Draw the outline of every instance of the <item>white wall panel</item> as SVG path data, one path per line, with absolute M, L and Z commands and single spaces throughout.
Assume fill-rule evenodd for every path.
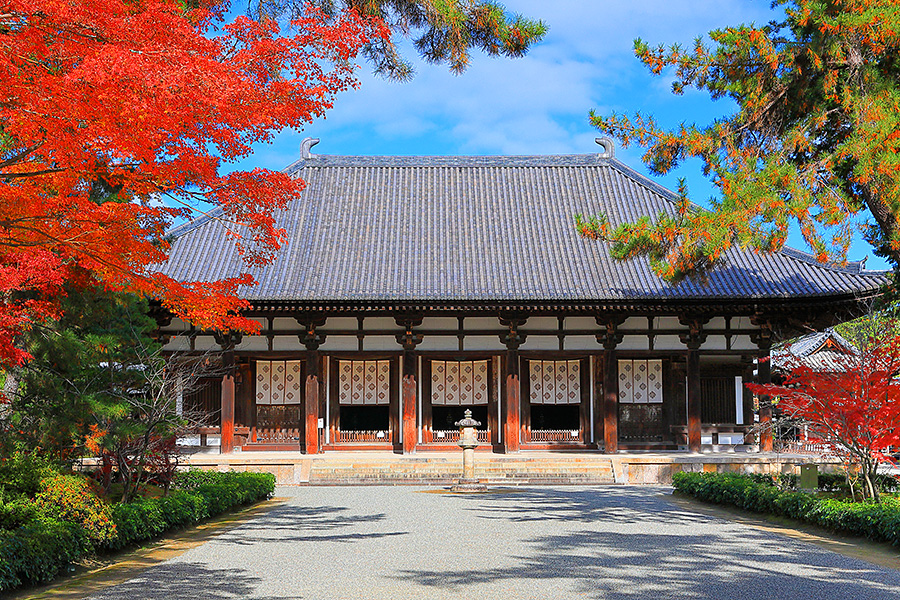
M 536 330 L 548 330 L 553 331 L 558 330 L 558 321 L 556 317 L 530 317 L 522 327 L 519 329 L 523 331 Z
M 467 330 L 482 330 L 486 329 L 497 330 L 503 329 L 497 317 L 466 317 L 464 320 L 464 328 Z
M 493 335 L 489 336 L 466 336 L 464 339 L 464 350 L 485 351 L 501 351 L 506 350 L 506 346 L 500 341 L 499 335 Z
M 341 336 L 327 335 L 324 343 L 320 346 L 319 350 L 324 351 L 358 350 L 358 338 L 354 336 Z
M 538 335 L 532 334 L 527 336 L 524 343 L 520 346 L 519 350 L 559 350 L 559 339 L 557 336 L 547 335 Z
M 163 348 L 163 350 L 169 352 L 185 352 L 190 350 L 190 339 L 186 336 L 174 336 Z
M 569 330 L 599 330 L 600 328 L 593 317 L 566 317 L 564 321 L 564 329 Z
M 328 317 L 325 324 L 322 328 L 324 330 L 356 330 L 358 327 L 358 320 L 354 317 Z
M 597 341 L 595 336 L 589 335 L 580 335 L 576 336 L 566 336 L 564 340 L 564 349 L 569 350 L 588 350 L 595 351 L 603 348 L 601 344 Z
M 454 317 L 424 317 L 422 324 L 418 329 L 433 330 L 456 330 L 459 324 L 458 319 Z
M 273 350 L 280 351 L 306 350 L 305 346 L 300 341 L 298 335 L 286 335 L 284 336 L 274 336 L 273 341 Z
M 275 317 L 273 320 L 273 327 L 275 330 L 298 331 L 302 331 L 303 327 L 292 317 Z
M 415 348 L 418 350 L 436 350 L 457 351 L 459 347 L 459 341 L 456 336 L 434 335 L 425 335 L 422 342 Z
M 242 351 L 264 351 L 268 349 L 268 341 L 266 337 L 257 335 L 251 336 L 244 335 L 240 344 L 236 345 L 235 349 Z
M 397 342 L 395 336 L 365 336 L 363 343 L 363 350 L 379 350 L 398 351 L 402 350 L 402 346 Z
M 743 335 L 741 336 L 734 336 L 732 339 L 732 350 L 758 350 L 758 346 L 750 340 L 750 336 Z
M 649 341 L 647 335 L 625 335 L 622 342 L 617 346 L 617 350 L 649 350 Z
M 397 324 L 393 317 L 365 317 L 363 323 L 363 328 L 366 330 L 396 330 L 401 331 L 404 329 L 397 325 Z
M 681 342 L 679 336 L 675 335 L 658 335 L 654 337 L 654 350 L 685 350 L 686 346 Z

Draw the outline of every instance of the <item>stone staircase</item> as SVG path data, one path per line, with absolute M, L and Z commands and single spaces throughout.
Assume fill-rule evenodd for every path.
M 355 457 L 349 460 L 341 457 L 317 456 L 310 467 L 308 484 L 313 485 L 394 485 L 398 484 L 423 485 L 448 485 L 454 483 L 462 474 L 461 456 L 446 457 L 428 456 L 378 458 Z M 484 484 L 505 486 L 552 484 L 557 485 L 580 484 L 612 484 L 616 482 L 611 458 L 601 456 L 519 457 L 489 455 L 483 456 L 478 455 L 475 462 L 476 477 Z

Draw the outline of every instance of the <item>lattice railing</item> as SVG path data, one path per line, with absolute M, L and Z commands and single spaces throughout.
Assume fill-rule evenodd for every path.
M 391 443 L 391 438 L 390 431 L 384 430 L 369 430 L 347 431 L 342 430 L 338 432 L 338 443 L 357 443 L 361 442 L 378 443 Z
M 783 441 L 777 441 L 777 450 L 783 453 L 806 454 L 819 456 L 823 457 L 836 455 L 834 449 L 831 445 L 818 442 L 800 441 Z
M 531 429 L 531 442 L 577 442 L 581 441 L 580 431 L 576 430 L 545 430 Z
M 256 430 L 256 443 L 295 443 L 300 441 L 300 428 L 262 428 L 258 427 Z
M 432 430 L 432 439 L 434 443 L 458 443 L 460 435 L 458 428 L 453 430 Z M 476 434 L 479 444 L 489 444 L 491 441 L 491 432 L 488 430 L 476 430 Z

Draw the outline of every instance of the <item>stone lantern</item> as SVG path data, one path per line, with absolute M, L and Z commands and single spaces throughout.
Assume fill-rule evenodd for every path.
M 473 419 L 471 410 L 467 409 L 462 420 L 454 424 L 461 429 L 458 445 L 463 449 L 463 476 L 456 485 L 451 487 L 451 491 L 458 492 L 482 492 L 487 491 L 486 486 L 478 482 L 474 474 L 474 451 L 478 444 L 476 428 L 482 424 Z

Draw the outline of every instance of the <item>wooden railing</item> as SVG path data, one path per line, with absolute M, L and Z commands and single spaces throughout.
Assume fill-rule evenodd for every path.
M 300 428 L 274 428 L 256 427 L 256 443 L 299 443 L 300 437 Z
M 805 441 L 778 441 L 776 447 L 777 451 L 784 453 L 802 454 L 806 454 L 824 457 L 832 457 L 837 455 L 831 445 L 822 443 Z
M 531 442 L 577 442 L 581 441 L 580 431 L 576 430 L 545 430 L 531 429 Z
M 342 430 L 338 432 L 337 443 L 357 443 L 361 442 L 376 443 L 391 443 L 391 435 L 390 431 L 384 430 L 372 430 L 344 431 Z
M 458 443 L 460 435 L 458 428 L 453 430 L 432 430 L 432 439 L 434 443 Z M 479 444 L 487 444 L 491 443 L 491 432 L 488 430 L 476 430 L 476 434 Z

